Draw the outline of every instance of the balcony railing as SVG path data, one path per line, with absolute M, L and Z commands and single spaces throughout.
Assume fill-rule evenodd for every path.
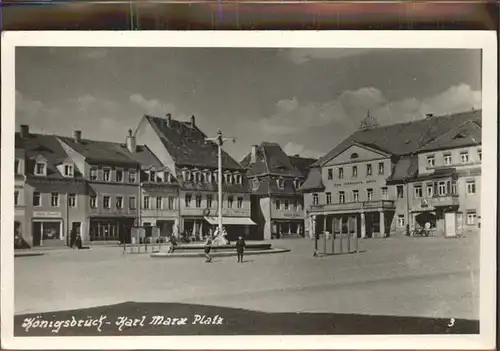
M 375 200 L 373 201 L 356 202 L 338 203 L 327 204 L 315 205 L 311 205 L 310 209 L 312 212 L 319 211 L 349 211 L 377 209 L 379 208 L 386 209 L 394 209 L 395 207 L 394 201 L 390 200 Z

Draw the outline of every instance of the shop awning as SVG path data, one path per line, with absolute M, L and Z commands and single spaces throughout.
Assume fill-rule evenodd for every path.
M 223 217 L 223 225 L 257 225 L 250 218 L 246 217 Z M 212 225 L 217 225 L 218 223 L 218 217 L 209 216 L 211 217 L 204 217 L 204 219 Z

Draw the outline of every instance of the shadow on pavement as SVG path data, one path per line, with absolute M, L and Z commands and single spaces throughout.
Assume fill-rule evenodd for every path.
M 86 309 L 19 315 L 14 317 L 14 333 L 16 337 L 27 336 L 98 336 L 145 335 L 292 335 L 401 334 L 479 334 L 479 321 L 458 319 L 454 320 L 446 319 L 365 315 L 352 314 L 316 313 L 266 313 L 240 309 L 200 305 L 173 303 L 145 303 L 127 302 L 119 304 Z

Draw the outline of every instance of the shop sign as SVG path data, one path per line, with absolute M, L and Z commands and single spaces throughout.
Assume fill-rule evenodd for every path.
M 58 218 L 62 217 L 61 212 L 43 211 L 34 211 L 33 213 L 33 217 L 52 218 Z

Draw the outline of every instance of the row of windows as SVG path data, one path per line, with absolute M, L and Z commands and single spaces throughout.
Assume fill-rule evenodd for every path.
M 166 197 L 158 196 L 154 197 L 155 201 L 155 205 L 154 209 L 161 210 L 165 209 L 172 210 L 176 209 L 175 202 L 175 197 Z M 111 196 L 103 195 L 102 198 L 102 204 L 103 208 L 109 209 L 113 206 L 118 209 L 123 209 L 125 205 L 123 196 L 115 196 L 113 205 L 111 201 Z M 150 196 L 144 196 L 143 199 L 142 209 L 148 210 L 153 208 L 151 198 Z M 135 210 L 137 205 L 136 204 L 136 196 L 128 196 L 128 210 Z M 90 208 L 94 209 L 98 207 L 98 200 L 96 196 L 90 196 Z
M 457 193 L 457 186 L 455 182 L 445 181 L 440 181 L 438 182 L 428 183 L 425 185 L 426 193 L 425 192 L 426 197 L 456 195 Z M 466 182 L 466 192 L 471 195 L 476 194 L 476 185 L 474 180 L 470 180 Z M 423 198 L 424 192 L 423 194 L 424 185 L 414 185 L 414 198 Z M 405 197 L 404 186 L 402 185 L 397 185 L 395 189 L 395 194 L 397 199 L 401 199 Z M 351 191 L 351 201 L 356 202 L 360 201 L 360 191 L 356 189 Z M 366 194 L 366 201 L 372 201 L 374 196 L 374 189 L 370 188 L 365 190 Z M 346 191 L 338 191 L 338 203 L 346 203 Z M 381 199 L 388 200 L 388 187 L 381 187 Z M 325 192 L 326 204 L 332 204 L 332 192 Z M 319 205 L 319 194 L 313 194 L 313 205 Z
M 195 171 L 183 170 L 182 173 L 184 181 L 189 182 L 187 181 L 198 183 L 218 183 L 218 173 L 216 172 L 213 173 L 209 171 L 202 172 L 200 171 Z M 243 177 L 240 173 L 233 174 L 229 173 L 225 173 L 222 178 L 223 182 L 230 184 L 243 184 Z
M 466 225 L 476 225 L 477 223 L 477 215 L 476 211 L 467 211 L 466 216 Z M 405 228 L 406 224 L 404 215 L 398 215 L 397 218 L 397 227 L 401 229 Z
M 99 169 L 96 167 L 92 167 L 90 170 L 89 180 L 99 180 L 107 182 L 120 182 L 120 183 L 124 181 L 124 171 L 121 169 L 116 169 L 112 172 L 111 168 L 104 168 L 99 172 Z M 137 183 L 137 170 L 128 170 L 128 183 Z M 100 177 L 99 178 L 99 173 L 100 173 Z
M 50 203 L 51 207 L 60 207 L 60 194 L 56 192 L 52 192 L 50 195 Z M 42 207 L 42 194 L 39 192 L 33 192 L 33 199 L 32 203 L 34 207 Z M 77 207 L 77 196 L 73 193 L 68 193 L 68 206 L 72 208 Z M 19 191 L 15 191 L 14 196 L 14 200 L 16 206 L 19 202 Z
M 185 207 L 190 208 L 188 207 L 192 207 L 193 198 L 192 194 L 187 193 L 184 200 L 185 202 Z M 212 195 L 206 195 L 206 208 L 212 208 L 214 204 L 213 197 Z M 202 196 L 200 195 L 196 195 L 194 201 L 196 209 L 197 208 L 201 208 L 202 206 Z M 228 195 L 226 205 L 227 203 L 227 208 L 233 208 L 234 206 L 234 198 L 233 196 L 229 196 Z M 236 207 L 239 208 L 243 208 L 243 197 L 237 197 L 236 202 Z
M 443 164 L 446 165 L 453 165 L 454 163 L 453 156 L 451 152 L 445 152 L 442 154 L 443 160 Z M 460 163 L 462 164 L 466 164 L 470 162 L 469 151 L 461 151 L 460 154 Z M 436 165 L 436 156 L 434 155 L 428 155 L 426 158 L 427 163 L 427 167 L 435 167 Z M 477 154 L 479 161 L 482 161 L 482 151 L 481 149 L 477 149 Z
M 355 179 L 358 175 L 358 167 L 359 166 L 355 165 L 351 167 L 351 177 Z M 384 175 L 385 169 L 384 162 L 379 162 L 378 165 L 378 175 Z M 366 164 L 366 176 L 372 176 L 373 174 L 373 168 L 372 164 L 368 163 L 370 164 Z M 338 167 L 337 170 L 337 179 L 343 179 L 344 177 L 344 167 Z M 328 180 L 333 180 L 334 176 L 333 175 L 333 168 L 329 168 L 327 172 L 328 172 Z
M 283 201 L 279 199 L 275 199 L 275 206 L 276 210 L 282 210 L 280 209 L 288 210 L 292 210 L 301 211 L 303 206 L 302 205 L 298 200 L 294 200 L 284 199 Z
M 285 189 L 285 179 L 281 177 L 280 177 L 276 179 L 276 185 L 278 189 L 283 190 Z M 258 190 L 260 186 L 260 182 L 258 178 L 257 177 L 252 180 L 252 190 L 254 191 Z M 297 189 L 303 185 L 303 180 L 296 178 L 293 181 L 294 188 Z

